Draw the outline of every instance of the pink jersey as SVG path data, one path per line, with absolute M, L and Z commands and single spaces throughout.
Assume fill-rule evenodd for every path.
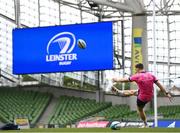
M 129 79 L 131 81 L 135 81 L 137 84 L 139 89 L 138 92 L 138 99 L 144 102 L 146 102 L 151 101 L 151 100 L 153 96 L 153 84 L 158 81 L 155 76 L 148 72 L 142 71 L 144 72 L 141 72 L 131 76 Z

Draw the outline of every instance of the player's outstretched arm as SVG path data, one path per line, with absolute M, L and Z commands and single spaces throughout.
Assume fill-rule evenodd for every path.
M 113 78 L 112 81 L 115 82 L 130 82 L 128 78 Z
M 166 91 L 162 84 L 161 84 L 158 80 L 155 84 L 159 87 L 162 92 L 168 97 L 171 102 L 172 99 L 172 95 L 171 97 L 170 93 L 166 92 Z

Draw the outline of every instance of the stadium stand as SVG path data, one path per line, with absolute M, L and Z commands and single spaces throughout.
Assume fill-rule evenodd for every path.
M 158 108 L 159 113 L 162 115 L 163 115 L 163 119 L 180 119 L 180 106 L 178 105 L 175 105 L 171 106 L 162 106 Z
M 95 116 L 100 116 L 104 117 L 108 120 L 116 120 L 133 121 L 139 121 L 140 119 L 136 111 L 131 111 L 128 106 L 129 105 L 114 105 L 116 106 L 112 106 L 94 115 Z M 158 108 L 158 115 L 163 117 L 160 117 L 160 119 L 180 119 L 180 106 L 176 105 L 172 106 L 162 106 Z M 150 118 L 147 120 L 153 120 L 154 116 L 154 114 L 153 109 L 151 109 L 146 111 L 147 115 Z
M 94 100 L 79 98 L 71 96 L 60 96 L 55 107 L 54 108 L 52 113 L 48 117 L 48 124 L 53 125 L 58 125 L 63 127 L 69 124 L 72 124 L 79 121 L 89 117 L 103 117 L 107 120 L 114 120 L 133 121 L 140 120 L 136 111 L 131 111 L 128 105 L 113 105 L 107 102 L 102 103 L 98 103 Z M 3 87 L 5 88 L 0 88 L 0 121 L 7 123 L 12 123 L 15 118 L 28 118 L 31 125 L 35 125 L 43 113 L 47 108 L 52 97 L 52 95 L 48 93 L 45 93 L 33 91 L 27 91 L 16 88 L 7 88 Z M 180 119 L 180 106 L 176 105 L 171 106 L 162 106 L 158 108 L 158 112 L 159 116 L 162 116 L 161 119 Z M 154 114 L 152 109 L 146 111 L 148 117 L 152 119 Z
M 49 102 L 51 98 L 51 95 L 48 93 L 43 93 L 32 91 L 25 91 L 13 88 L 0 88 L 0 120 L 5 123 L 11 123 L 13 122 L 15 118 L 28 118 L 30 123 L 31 124 L 35 124 L 38 119 L 45 109 Z
M 54 110 L 54 113 L 50 116 L 49 123 L 50 124 L 52 124 L 64 126 L 68 124 L 70 124 L 84 118 L 92 115 L 98 112 L 111 106 L 111 103 L 96 103 L 96 101 L 94 100 L 85 99 L 81 98 L 71 97 L 65 96 L 61 96 L 59 99 L 59 101 L 56 106 Z
M 104 117 L 108 120 L 116 120 L 123 119 L 133 114 L 133 115 L 137 112 L 135 111 L 130 111 L 130 109 L 128 105 L 116 105 L 112 106 L 94 115 L 96 116 L 100 116 Z

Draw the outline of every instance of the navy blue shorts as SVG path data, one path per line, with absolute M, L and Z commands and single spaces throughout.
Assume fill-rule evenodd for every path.
M 142 101 L 137 98 L 137 106 L 141 108 L 145 108 L 143 107 L 149 102 L 146 102 Z

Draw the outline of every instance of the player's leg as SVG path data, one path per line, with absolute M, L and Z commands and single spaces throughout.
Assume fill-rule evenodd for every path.
M 112 92 L 116 92 L 114 93 L 124 96 L 128 96 L 137 95 L 137 90 L 123 90 L 125 91 L 120 90 L 113 86 L 112 87 Z
M 129 96 L 129 94 L 125 91 L 120 90 L 113 86 L 112 85 L 112 89 L 111 89 L 113 93 L 115 93 L 122 96 Z
M 144 112 L 143 108 L 137 106 L 140 117 L 144 123 L 146 127 L 147 124 L 147 121 L 145 112 Z
M 137 100 L 137 109 L 140 117 L 143 122 L 144 122 L 144 126 L 147 127 L 148 126 L 145 112 L 144 111 L 144 106 L 145 106 L 147 102 L 144 102 L 138 99 Z
M 116 87 L 112 86 L 111 89 L 112 92 L 118 94 L 122 95 L 122 92 L 118 89 Z

